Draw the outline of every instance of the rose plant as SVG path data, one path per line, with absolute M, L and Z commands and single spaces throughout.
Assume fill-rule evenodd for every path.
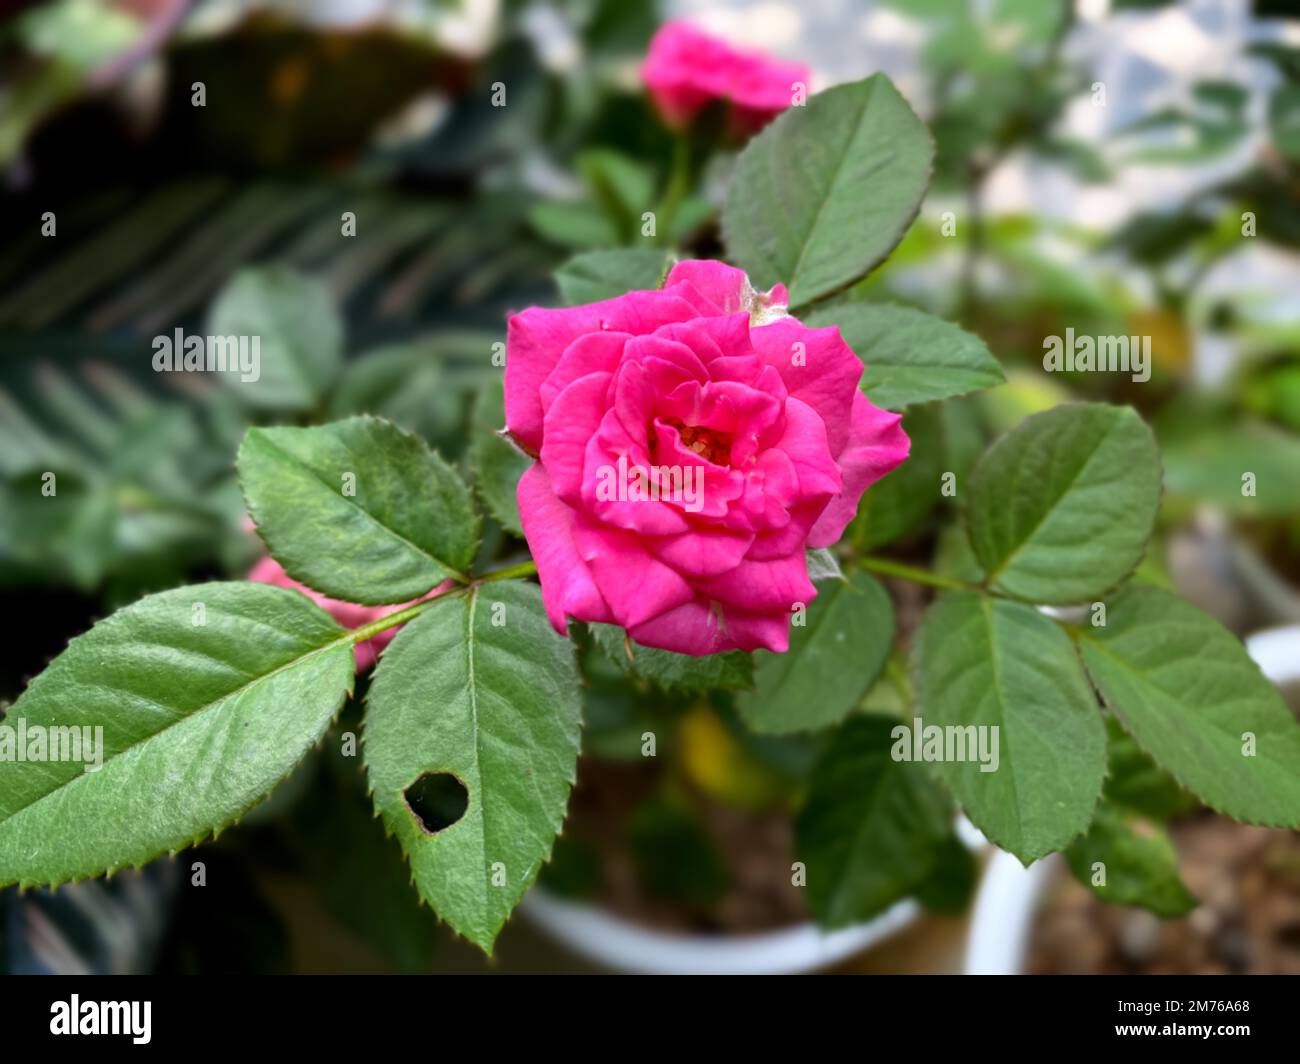
M 1160 459 L 1150 430 L 1130 407 L 1066 404 L 1026 420 L 984 449 L 963 430 L 955 398 L 1001 382 L 1000 365 L 974 335 L 915 309 L 864 302 L 856 287 L 899 241 L 921 205 L 933 157 L 928 133 L 889 81 L 881 75 L 821 92 L 769 122 L 739 156 L 720 220 L 726 261 L 676 261 L 626 248 L 560 270 L 569 307 L 527 309 L 509 318 L 504 378 L 483 399 L 469 456 L 473 487 L 419 437 L 377 417 L 248 430 L 236 463 L 250 514 L 271 555 L 255 581 L 202 583 L 143 597 L 74 639 L 7 712 L 30 727 L 103 726 L 103 767 L 6 759 L 0 766 L 0 885 L 55 885 L 132 867 L 201 842 L 243 818 L 320 743 L 355 684 L 361 647 L 377 652 L 366 697 L 362 755 L 375 809 L 405 852 L 418 894 L 456 931 L 486 950 L 553 852 L 576 772 L 592 663 L 601 660 L 639 686 L 716 696 L 758 736 L 817 735 L 816 758 L 795 822 L 795 856 L 806 877 L 808 910 L 828 928 L 859 921 L 923 887 L 951 854 L 955 804 L 995 843 L 1029 862 L 1066 847 L 1124 871 L 1128 901 L 1174 876 L 1170 854 L 1131 829 L 1116 785 L 1159 768 L 1214 809 L 1255 824 L 1300 825 L 1300 729 L 1231 634 L 1140 572 L 1161 493 Z M 885 554 L 913 510 L 960 507 L 929 568 Z M 933 756 L 898 737 L 915 723 L 951 736 L 998 729 L 998 764 Z M 880 575 L 937 591 L 908 646 L 899 645 L 894 603 Z M 657 498 L 645 468 L 676 471 Z M 429 814 L 428 793 L 452 799 L 440 818 Z

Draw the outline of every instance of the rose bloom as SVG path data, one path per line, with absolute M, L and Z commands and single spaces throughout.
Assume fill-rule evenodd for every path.
M 292 579 L 277 561 L 268 556 L 260 559 L 248 575 L 249 580 L 300 591 L 311 599 L 345 628 L 355 629 L 411 605 L 416 601 L 393 605 L 364 606 L 330 598 Z M 398 631 L 399 626 L 379 633 L 370 639 L 356 645 L 355 650 L 357 670 L 362 671 L 374 665 L 380 653 Z M 449 581 L 429 592 L 426 598 L 438 595 L 451 586 Z
M 729 101 L 732 106 L 732 121 L 737 132 L 754 133 L 791 104 L 795 82 L 808 86 L 811 71 L 804 64 L 783 62 L 761 53 L 742 51 L 683 22 L 675 21 L 662 26 L 652 40 L 641 74 L 659 111 L 669 126 L 686 127 L 699 111 L 713 101 Z
M 676 263 L 659 291 L 635 291 L 603 302 L 563 309 L 530 308 L 509 318 L 504 403 L 508 432 L 538 461 L 523 474 L 517 493 L 523 528 L 536 562 L 549 619 L 564 634 L 568 618 L 622 625 L 639 644 L 695 655 L 738 649 L 787 650 L 790 612 L 817 594 L 807 575 L 805 551 L 837 542 L 866 488 L 905 460 L 910 446 L 897 415 L 877 408 L 857 388 L 864 367 L 834 327 L 810 328 L 784 312 L 788 296 L 783 285 L 757 294 L 743 272 L 718 261 Z M 694 496 L 631 489 L 621 471 L 681 470 L 678 482 L 701 488 Z

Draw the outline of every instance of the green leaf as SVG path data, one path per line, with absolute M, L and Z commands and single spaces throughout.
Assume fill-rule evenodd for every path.
M 376 807 L 405 850 L 421 895 L 452 928 L 488 953 L 505 921 L 547 859 L 562 822 L 576 769 L 582 709 L 572 644 L 550 629 L 537 586 L 501 580 L 443 598 L 398 633 L 381 658 L 369 692 L 364 754 Z M 407 792 L 423 777 L 452 774 L 465 789 L 467 802 L 459 818 L 432 833 L 413 811 Z
M 959 486 L 964 486 L 966 478 L 978 460 L 988 442 L 983 419 L 981 415 L 977 396 L 957 397 L 937 405 L 943 453 L 943 470 L 954 472 Z
M 853 710 L 879 674 L 890 651 L 895 633 L 893 607 L 882 585 L 867 573 L 855 572 L 845 580 L 833 579 L 817 582 L 818 597 L 807 606 L 804 625 L 791 624 L 790 648 L 785 655 L 756 650 L 755 690 L 738 698 L 738 712 L 749 727 L 759 733 L 785 733 L 816 730 L 838 723 Z
M 529 222 L 537 233 L 556 244 L 568 247 L 583 248 L 617 246 L 620 238 L 618 228 L 597 205 L 587 202 L 539 202 L 529 209 L 527 216 Z
M 209 391 L 201 401 L 207 416 L 200 418 L 190 404 L 157 397 L 103 361 L 55 366 L 54 360 L 27 358 L 20 343 L 12 372 L 0 387 L 0 583 L 66 582 L 88 590 L 110 586 L 123 604 L 149 591 L 176 585 L 187 570 L 208 565 L 231 539 L 223 520 L 231 477 L 223 420 L 237 409 L 233 398 L 225 391 Z
M 312 428 L 250 428 L 240 448 L 237 465 L 249 511 L 269 549 L 291 577 L 334 598 L 361 604 L 397 603 L 417 598 L 447 578 L 466 573 L 475 555 L 480 525 L 468 490 L 457 474 L 418 437 L 373 417 L 359 417 Z
M 930 175 L 934 144 L 922 123 L 883 73 L 858 82 L 839 86 L 810 97 L 805 106 L 789 108 L 751 141 L 740 157 L 721 220 L 728 258 L 746 270 L 755 287 L 766 288 L 781 281 L 789 287 L 792 308 L 848 288 L 887 256 L 916 215 Z
M 934 571 L 939 574 L 949 576 L 968 583 L 977 584 L 983 580 L 984 574 L 971 548 L 965 528 L 958 524 L 944 526 L 940 531 L 932 563 Z
M 1108 903 L 1141 906 L 1162 917 L 1182 917 L 1196 907 L 1197 901 L 1180 879 L 1176 854 L 1167 833 L 1158 825 L 1125 814 L 1103 801 L 1087 834 L 1070 845 L 1065 852 L 1067 862 L 1076 879 Z M 1094 883 L 1095 878 L 1103 873 L 1105 883 Z
M 1276 689 L 1260 672 L 1237 639 L 1212 618 L 1172 594 L 1152 586 L 1132 586 L 1108 603 L 1106 627 L 1081 628 L 1080 647 L 1086 668 L 1103 699 L 1145 751 L 1185 787 L 1215 809 L 1240 821 L 1280 827 L 1300 827 L 1300 729 Z
M 1174 432 L 1161 435 L 1165 469 L 1165 489 L 1170 493 L 1208 501 L 1244 517 L 1267 518 L 1300 513 L 1300 436 L 1254 419 L 1237 419 L 1234 424 L 1206 425 L 1205 418 L 1193 415 Z M 1249 473 L 1253 477 L 1253 494 L 1245 494 L 1243 476 Z
M 1274 90 L 1269 107 L 1269 119 L 1273 141 L 1280 152 L 1294 162 L 1300 162 L 1300 84 L 1286 83 Z
M 1109 804 L 1162 821 L 1191 812 L 1197 805 L 1196 799 L 1155 763 L 1140 747 L 1112 715 L 1106 718 L 1108 742 L 1108 773 L 1104 787 L 1104 797 Z
M 991 387 L 1006 380 L 1000 365 L 980 338 L 951 323 L 910 307 L 881 304 L 849 303 L 820 309 L 808 318 L 808 325 L 816 327 L 837 326 L 845 340 L 867 367 L 859 387 L 877 406 L 896 410 L 915 403 L 943 399 Z
M 484 388 L 475 399 L 470 446 L 470 463 L 473 473 L 475 490 L 489 513 L 504 527 L 520 538 L 523 534 L 517 499 L 517 487 L 519 480 L 532 463 L 532 459 L 499 433 L 505 426 L 503 381 L 499 377 Z
M 706 907 L 716 903 L 726 891 L 729 881 L 726 867 L 713 839 L 684 803 L 662 796 L 654 796 L 640 804 L 630 818 L 627 829 L 627 843 L 641 881 L 650 895 L 690 908 Z
M 868 716 L 851 719 L 838 729 L 813 771 L 809 796 L 795 823 L 795 857 L 806 865 L 808 904 L 818 924 L 831 929 L 868 919 L 915 890 L 926 880 L 951 833 L 951 808 L 942 791 L 929 779 L 922 765 L 894 760 L 891 756 L 893 721 L 886 717 Z
M 572 257 L 556 270 L 556 282 L 567 305 L 573 306 L 613 298 L 634 290 L 651 290 L 660 288 L 671 264 L 668 251 L 635 247 L 584 252 Z
M 582 657 L 584 708 L 583 753 L 606 760 L 642 762 L 644 737 L 647 732 L 658 733 L 662 727 L 670 726 L 672 712 L 679 708 L 679 699 L 665 698 L 663 693 L 648 683 L 629 683 L 627 673 L 604 652 L 593 650 Z M 625 653 L 620 643 L 615 649 L 620 653 Z
M 321 737 L 351 686 L 355 668 L 351 636 L 299 592 L 252 583 L 210 583 L 154 594 L 110 616 L 70 643 L 7 712 L 5 729 L 26 728 L 29 757 L 36 728 L 53 743 L 53 728 L 102 729 L 101 766 L 91 772 L 85 746 L 79 760 L 15 761 L 11 747 L 0 770 L 0 884 L 55 884 L 140 865 L 162 853 L 182 849 L 231 824 L 260 802 Z
M 358 414 L 373 414 L 423 436 L 431 444 L 453 454 L 464 440 L 465 393 L 478 385 L 471 373 L 454 369 L 464 365 L 484 364 L 497 336 L 472 331 L 437 334 L 406 343 L 389 345 L 363 353 L 349 360 L 332 389 L 327 408 L 328 420 L 339 420 Z M 483 375 L 484 382 L 500 374 L 489 367 Z
M 679 247 L 690 245 L 696 232 L 712 221 L 716 213 L 716 207 L 712 201 L 702 196 L 692 196 L 688 195 L 681 200 L 672 219 L 668 235 L 672 244 Z
M 971 543 L 994 588 L 1029 601 L 1045 603 L 1081 602 L 1096 598 L 1129 575 L 1141 559 L 1154 522 L 1160 494 L 1160 462 L 1152 432 L 1133 409 L 1099 404 L 1070 404 L 1030 417 L 993 444 L 985 453 L 970 477 L 969 527 Z
M 208 317 L 207 334 L 221 337 L 259 337 L 260 362 L 257 381 L 243 381 L 241 373 L 226 371 L 221 377 L 247 406 L 299 411 L 313 407 L 324 395 L 343 362 L 343 324 L 323 283 L 281 267 L 265 267 L 240 270 L 218 295 Z
M 116 550 L 116 533 L 120 520 L 119 507 L 110 484 L 85 479 L 72 468 L 49 470 L 55 480 L 47 480 L 45 473 L 33 473 L 0 481 L 0 572 L 11 570 L 30 581 L 39 574 L 65 579 L 85 590 L 93 589 L 111 568 Z M 56 495 L 45 494 L 49 483 L 55 484 Z
M 597 202 L 601 204 L 608 216 L 615 220 L 623 239 L 631 239 L 638 230 L 642 213 L 651 208 L 654 195 L 654 176 L 650 169 L 632 157 L 606 148 L 592 148 L 580 152 L 575 160 L 575 165 Z
M 960 913 L 968 907 L 978 886 L 980 867 L 974 854 L 953 832 L 940 848 L 928 876 L 915 890 L 916 896 L 925 908 L 933 912 L 948 913 Z
M 1055 623 L 1027 605 L 966 592 L 942 595 L 928 610 L 919 631 L 915 648 L 922 741 L 929 726 L 942 728 L 946 746 L 935 766 L 971 819 L 991 841 L 1028 863 L 1062 847 L 1089 826 L 1106 769 L 1103 718 L 1068 635 Z M 996 767 L 990 771 L 972 751 L 983 736 L 983 751 L 991 753 L 996 735 Z M 971 732 L 970 726 L 998 731 Z M 960 737 L 965 753 L 954 744 Z
M 753 687 L 753 661 L 751 655 L 739 651 L 701 656 L 686 655 L 660 649 L 643 647 L 628 640 L 623 629 L 614 625 L 592 623 L 588 626 L 596 643 L 607 656 L 626 673 L 649 681 L 669 692 L 700 692 L 712 690 L 740 690 Z

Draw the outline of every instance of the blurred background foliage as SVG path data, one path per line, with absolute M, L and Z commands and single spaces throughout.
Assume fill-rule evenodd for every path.
M 874 490 L 850 533 L 855 548 L 926 558 L 960 573 L 965 549 L 932 486 L 941 471 L 966 472 L 986 442 L 1027 415 L 1073 397 L 1133 403 L 1158 430 L 1166 472 L 1161 528 L 1143 572 L 1169 582 L 1238 631 L 1300 618 L 1300 19 L 1287 0 L 806 0 L 802 2 L 599 0 L 18 0 L 0 27 L 0 555 L 0 601 L 17 625 L 0 671 L 0 697 L 9 697 L 90 620 L 149 591 L 204 578 L 241 578 L 257 556 L 231 463 L 247 424 L 316 421 L 370 410 L 420 433 L 469 472 L 519 460 L 490 435 L 501 420 L 496 350 L 509 309 L 591 297 L 607 279 L 594 258 L 553 273 L 576 253 L 638 246 L 653 278 L 667 246 L 702 257 L 718 252 L 717 208 L 736 157 L 708 116 L 680 146 L 652 113 L 636 75 L 650 35 L 667 14 L 688 14 L 721 33 L 812 65 L 818 88 L 885 70 L 931 126 L 938 148 L 932 192 L 899 249 L 851 297 L 919 305 L 977 331 L 1008 370 L 1008 383 L 980 396 L 910 409 L 913 459 Z M 50 911 L 92 907 L 129 921 L 174 898 L 189 861 L 54 895 L 0 893 L 0 968 L 278 970 L 290 964 L 283 912 L 318 906 L 357 936 L 356 952 L 312 954 L 316 963 L 424 969 L 437 934 L 347 761 L 321 753 L 234 833 L 201 851 L 221 889 L 179 892 L 170 938 L 147 924 L 118 952 Z M 648 726 L 674 738 L 684 783 L 740 810 L 794 809 L 817 753 L 815 740 L 757 738 L 740 726 L 729 694 L 705 703 L 634 677 L 595 638 L 588 652 L 587 753 L 614 764 L 635 759 Z M 718 897 L 720 868 L 672 783 L 653 786 L 632 818 L 627 852 L 656 892 L 689 908 Z M 251 329 L 286 356 L 256 389 L 150 369 L 153 336 Z M 1044 374 L 1043 337 L 1082 334 L 1151 336 L 1154 369 L 1141 386 L 1121 374 Z M 566 835 L 545 878 L 556 893 L 583 894 L 598 856 Z M 519 551 L 512 499 L 490 497 L 485 556 Z M 911 697 L 898 660 L 865 701 L 889 709 Z M 968 873 L 951 867 L 929 892 L 938 908 L 960 906 Z M 59 507 L 32 504 L 45 472 L 58 474 Z M 1257 495 L 1234 490 L 1240 468 L 1257 472 Z M 440 964 L 476 964 L 444 940 Z M 660 232 L 643 237 L 644 211 L 658 212 Z

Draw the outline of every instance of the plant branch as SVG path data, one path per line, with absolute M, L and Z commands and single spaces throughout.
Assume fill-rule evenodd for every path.
M 913 582 L 945 590 L 963 590 L 983 593 L 985 589 L 965 581 L 883 558 L 871 557 L 857 558 L 857 564 L 864 569 L 873 572 L 893 576 Z
M 485 583 L 528 576 L 536 574 L 537 570 L 535 561 L 531 560 L 488 573 L 476 579 L 475 583 Z
M 668 181 L 659 210 L 656 242 L 659 246 L 670 247 L 674 244 L 672 232 L 678 210 L 690 187 L 691 175 L 690 146 L 683 133 L 675 138 Z
M 417 616 L 432 605 L 451 595 L 457 594 L 465 588 L 458 588 L 434 598 L 425 599 L 352 630 L 349 634 L 350 640 L 354 645 L 363 642 L 388 629 L 403 624 Z
M 454 595 L 462 593 L 477 585 L 502 580 L 532 575 L 536 573 L 536 563 L 530 560 L 515 565 L 491 572 L 454 588 L 434 598 L 427 598 L 350 631 L 349 637 L 352 644 L 359 644 L 384 631 L 410 621 L 434 604 Z

